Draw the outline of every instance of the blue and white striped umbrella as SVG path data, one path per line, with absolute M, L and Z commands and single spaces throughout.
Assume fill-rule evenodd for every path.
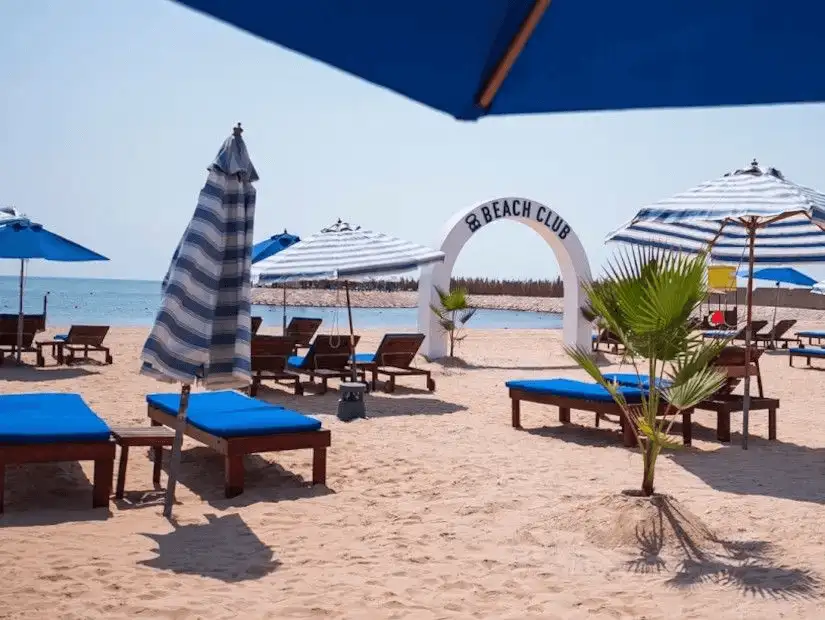
M 161 307 L 142 353 L 142 373 L 161 380 L 190 384 L 200 381 L 206 388 L 222 388 L 246 385 L 251 381 L 250 362 L 251 321 L 250 316 L 250 263 L 256 194 L 252 183 L 258 179 L 238 127 L 224 143 L 212 164 L 193 216 L 174 254 L 164 282 Z
M 709 256 L 714 262 L 739 264 L 748 261 L 749 237 L 754 236 L 754 263 L 775 264 L 825 262 L 825 203 L 825 195 L 814 190 L 788 181 L 774 168 L 760 168 L 755 160 L 749 168 L 737 171 L 641 209 L 629 223 L 609 235 L 607 240 L 695 253 L 710 250 Z
M 281 282 L 293 280 L 339 280 L 352 281 L 374 277 L 383 277 L 408 272 L 425 265 L 444 260 L 444 253 L 388 235 L 355 227 L 339 220 L 336 224 L 323 230 L 260 262 L 255 266 L 261 282 Z
M 640 210 L 628 224 L 608 236 L 607 241 L 619 242 L 697 254 L 706 250 L 713 262 L 748 264 L 746 348 L 746 365 L 750 360 L 753 276 L 754 264 L 799 263 L 825 262 L 825 195 L 809 188 L 790 182 L 776 168 L 760 168 L 755 159 L 749 168 L 738 170 Z M 747 448 L 750 394 L 750 374 L 744 377 L 743 448 Z

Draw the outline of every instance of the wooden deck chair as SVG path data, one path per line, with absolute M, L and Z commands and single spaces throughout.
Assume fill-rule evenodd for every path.
M 324 320 L 320 318 L 293 317 L 288 324 L 284 333 L 284 336 L 295 339 L 295 345 L 294 354 L 297 355 L 300 348 L 309 348 L 313 338 Z
M 304 356 L 293 356 L 289 358 L 287 369 L 293 372 L 306 375 L 313 381 L 317 378 L 321 380 L 321 394 L 326 392 L 329 378 L 348 379 L 352 371 L 350 363 L 351 356 L 350 347 L 350 337 L 346 335 L 317 335 Z M 363 369 L 357 369 L 357 373 L 362 379 L 365 373 Z M 354 343 L 356 346 L 360 339 L 360 335 L 354 335 Z
M 300 376 L 294 372 L 287 370 L 288 359 L 292 356 L 294 345 L 294 339 L 282 336 L 266 335 L 255 335 L 251 342 L 251 357 L 252 383 L 249 389 L 250 396 L 256 396 L 261 382 L 265 380 L 272 380 L 278 383 L 291 383 L 295 394 L 299 395 L 303 394 L 303 389 L 300 383 Z
M 594 334 L 592 338 L 592 348 L 594 352 L 601 350 L 599 346 L 604 345 L 606 352 L 611 352 L 614 354 L 619 354 L 619 347 L 624 347 L 624 345 L 618 337 L 618 336 L 606 328 L 600 329 L 598 334 Z
M 777 342 L 782 343 L 782 348 L 787 348 L 789 342 L 798 342 L 799 337 L 786 337 L 785 334 L 797 323 L 796 319 L 785 319 L 777 322 L 770 330 L 763 334 L 756 334 L 754 339 L 757 344 L 762 343 L 767 348 L 775 348 Z
M 104 363 L 112 364 L 113 360 L 109 347 L 102 345 L 110 327 L 103 325 L 73 325 L 64 339 L 57 339 L 50 341 L 37 342 L 38 365 L 42 366 L 45 362 L 43 352 L 43 347 L 50 346 L 55 353 L 58 363 L 70 364 L 78 361 L 78 353 L 83 360 L 90 360 L 90 352 L 100 352 L 104 354 Z
M 262 324 L 263 318 L 259 316 L 251 316 L 251 332 L 254 337 L 257 333 Z
M 746 334 L 746 326 L 742 326 L 738 331 L 721 329 L 704 330 L 702 334 L 703 338 L 720 338 L 729 337 L 731 341 L 744 341 Z M 760 331 L 768 325 L 768 320 L 753 320 L 751 322 L 752 336 L 755 340 Z
M 6 353 L 13 355 L 17 354 L 18 342 L 18 315 L 4 315 L 0 320 L 0 365 L 2 365 L 4 357 Z M 23 323 L 23 335 L 21 353 L 38 353 L 33 343 L 36 332 L 43 330 L 42 315 L 24 316 Z
M 429 370 L 422 369 L 411 366 L 425 338 L 424 334 L 416 333 L 392 333 L 384 336 L 374 354 L 367 353 L 357 354 L 355 360 L 356 366 L 372 373 L 372 389 L 375 390 L 378 375 L 385 375 L 389 378 L 385 383 L 385 391 L 389 393 L 394 392 L 396 377 L 402 376 L 422 376 L 426 377 L 427 390 L 435 391 L 435 383 Z

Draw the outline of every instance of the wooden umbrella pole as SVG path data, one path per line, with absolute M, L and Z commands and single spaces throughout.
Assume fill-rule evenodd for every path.
M 25 259 L 20 259 L 20 266 L 19 289 L 19 307 L 17 333 L 16 359 L 18 363 L 21 361 L 22 353 L 24 318 L 24 289 L 25 267 Z
M 286 307 L 287 297 L 286 282 L 283 285 L 283 299 L 282 308 L 283 312 L 282 323 L 282 331 L 283 335 L 286 335 L 287 322 L 286 319 Z
M 350 298 L 350 294 L 348 281 L 344 281 L 349 325 L 350 338 L 349 336 L 351 362 L 351 379 L 353 382 L 357 382 L 357 367 L 355 361 L 355 346 L 354 331 Z
M 182 454 L 182 445 L 186 423 L 186 418 L 191 387 L 189 384 L 184 384 L 181 389 L 179 408 L 176 420 L 175 436 L 169 463 L 168 479 L 163 512 L 164 517 L 171 519 L 172 515 L 172 510 L 175 500 L 175 489 L 179 471 Z
M 749 242 L 748 279 L 746 293 L 746 305 L 745 354 L 745 367 L 743 405 L 743 421 L 742 448 L 747 450 L 748 446 L 749 413 L 750 403 L 750 375 L 751 353 L 751 344 L 753 336 L 751 327 L 752 317 L 752 306 L 754 261 L 756 222 L 754 217 L 748 227 Z

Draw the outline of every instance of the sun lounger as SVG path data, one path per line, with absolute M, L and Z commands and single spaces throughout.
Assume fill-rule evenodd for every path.
M 251 332 L 253 336 L 256 335 L 262 324 L 263 318 L 259 316 L 251 316 Z
M 591 338 L 593 351 L 599 351 L 601 346 L 605 346 L 605 351 L 615 354 L 619 354 L 619 347 L 623 347 L 623 344 L 619 338 L 612 332 L 605 328 L 600 330 L 597 334 L 592 334 Z
M 767 347 L 774 348 L 777 342 L 782 343 L 783 348 L 787 348 L 790 342 L 797 342 L 799 337 L 786 337 L 785 334 L 798 322 L 794 319 L 785 319 L 779 321 L 766 333 L 754 335 L 754 340 L 757 344 L 761 342 Z
M 512 427 L 521 429 L 520 401 L 552 405 L 558 407 L 560 423 L 569 423 L 571 409 L 618 416 L 622 431 L 624 444 L 629 447 L 636 445 L 635 429 L 626 420 L 620 408 L 608 391 L 598 384 L 560 378 L 544 380 L 524 380 L 508 381 L 506 385 L 509 389 L 512 407 Z M 643 391 L 636 387 L 620 387 L 621 392 L 629 405 L 640 404 Z M 681 413 L 683 422 L 682 427 L 683 441 L 685 445 L 690 445 L 692 440 L 691 431 L 691 418 L 692 410 L 686 410 Z M 661 403 L 659 414 L 664 415 L 667 411 L 667 403 Z
M 66 393 L 0 394 L 0 513 L 3 509 L 5 465 L 30 463 L 90 460 L 94 461 L 94 472 L 93 507 L 104 507 L 108 505 L 112 482 L 115 453 L 115 445 L 110 439 L 110 430 L 106 423 L 93 412 L 79 395 Z
M 393 393 L 397 376 L 426 376 L 427 390 L 435 391 L 435 383 L 429 370 L 416 368 L 411 366 L 425 338 L 424 334 L 415 333 L 409 334 L 398 333 L 385 335 L 374 353 L 360 353 L 355 355 L 355 362 L 358 367 L 372 373 L 372 389 L 375 390 L 378 375 L 388 375 L 388 380 L 385 384 L 385 391 Z
M 293 317 L 287 326 L 283 335 L 294 339 L 296 343 L 294 353 L 296 356 L 301 348 L 309 348 L 314 337 L 324 320 L 320 318 Z
M 8 353 L 13 355 L 17 353 L 18 338 L 18 330 L 19 324 L 17 315 L 3 315 L 0 319 L 0 365 L 2 365 L 5 354 Z M 33 344 L 35 334 L 43 329 L 43 315 L 33 315 L 31 316 L 24 316 L 23 325 L 23 335 L 21 353 L 36 353 L 37 351 Z
M 303 394 L 303 389 L 300 383 L 300 378 L 298 374 L 287 370 L 287 362 L 292 354 L 295 344 L 294 339 L 288 337 L 267 335 L 255 335 L 251 342 L 251 357 L 252 383 L 250 387 L 250 396 L 256 396 L 261 382 L 265 380 L 272 380 L 276 382 L 282 382 L 291 383 L 295 394 L 299 395 Z
M 796 332 L 798 342 L 801 348 L 803 338 L 808 338 L 808 345 L 818 344 L 822 344 L 822 342 L 825 338 L 825 330 L 807 330 L 803 331 Z
M 255 399 L 233 391 L 221 391 L 192 394 L 189 401 L 185 434 L 202 443 L 225 457 L 225 497 L 234 497 L 244 491 L 244 455 L 266 452 L 313 449 L 312 484 L 325 484 L 326 470 L 326 450 L 331 444 L 331 431 L 321 429 L 321 422 L 305 415 Z M 175 428 L 181 396 L 176 393 L 147 395 L 148 415 L 153 425 Z M 156 447 L 156 458 L 160 458 L 163 448 Z
M 789 349 L 789 366 L 793 366 L 793 361 L 794 357 L 802 357 L 806 359 L 806 365 L 811 366 L 811 360 L 815 358 L 820 359 L 825 359 L 825 348 L 808 346 L 802 346 Z
M 112 365 L 113 359 L 109 348 L 102 345 L 110 328 L 103 325 L 73 325 L 67 334 L 55 336 L 54 340 L 37 342 L 36 347 L 38 366 L 45 366 L 45 357 L 42 350 L 46 347 L 51 347 L 53 355 L 59 364 L 65 363 L 70 364 L 76 362 L 78 354 L 82 354 L 82 360 L 90 359 L 89 352 L 100 352 L 104 354 L 104 362 Z
M 733 341 L 745 340 L 746 325 L 738 330 L 705 330 L 701 333 L 703 338 L 722 339 L 729 339 Z M 755 320 L 751 322 L 752 332 L 752 337 L 755 338 L 758 333 L 768 325 L 768 321 L 764 320 Z
M 317 378 L 321 380 L 321 394 L 326 392 L 329 378 L 347 379 L 351 374 L 350 361 L 351 357 L 350 346 L 350 337 L 346 335 L 318 335 L 312 343 L 307 353 L 303 356 L 293 355 L 288 360 L 287 370 L 308 376 L 312 382 Z M 357 335 L 353 337 L 356 345 L 361 337 Z M 359 369 L 360 376 L 364 375 L 363 369 Z

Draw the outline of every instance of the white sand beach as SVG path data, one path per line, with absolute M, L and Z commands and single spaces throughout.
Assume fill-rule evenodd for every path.
M 424 391 L 422 379 L 407 378 L 394 396 L 378 392 L 368 397 L 369 419 L 345 424 L 335 418 L 338 390 L 296 397 L 280 389 L 262 389 L 263 399 L 317 416 L 332 433 L 326 487 L 310 487 L 311 452 L 270 453 L 247 458 L 246 492 L 232 500 L 223 498 L 223 460 L 191 440 L 186 440 L 173 526 L 161 516 L 162 493 L 153 487 L 147 450 L 132 449 L 124 501 L 112 501 L 109 509 L 91 509 L 91 463 L 65 463 L 6 467 L 6 513 L 0 519 L 0 618 L 501 618 L 819 618 L 825 591 L 825 424 L 818 412 L 825 400 L 825 374 L 817 369 L 789 368 L 786 355 L 766 353 L 761 361 L 767 394 L 781 399 L 777 441 L 768 441 L 765 412 L 752 414 L 750 450 L 740 449 L 741 417 L 734 416 L 732 444 L 722 445 L 715 440 L 715 414 L 699 412 L 694 415 L 693 447 L 665 454 L 657 470 L 657 491 L 671 495 L 712 530 L 713 546 L 690 549 L 625 530 L 620 491 L 639 486 L 640 456 L 620 443 L 615 423 L 593 428 L 593 415 L 573 411 L 573 425 L 560 425 L 554 408 L 527 403 L 522 406 L 523 431 L 511 428 L 506 379 L 585 375 L 564 355 L 557 331 L 471 330 L 459 352 L 466 365 L 429 365 L 439 386 L 434 394 Z M 78 393 L 112 426 L 147 425 L 145 394 L 171 389 L 136 373 L 145 329 L 115 329 L 109 334 L 115 365 L 0 369 L 0 392 L 53 391 Z M 372 350 L 382 334 L 364 331 L 360 351 Z M 815 327 L 819 314 L 794 312 L 807 320 L 800 327 Z M 615 369 L 615 357 L 605 356 L 605 369 Z

